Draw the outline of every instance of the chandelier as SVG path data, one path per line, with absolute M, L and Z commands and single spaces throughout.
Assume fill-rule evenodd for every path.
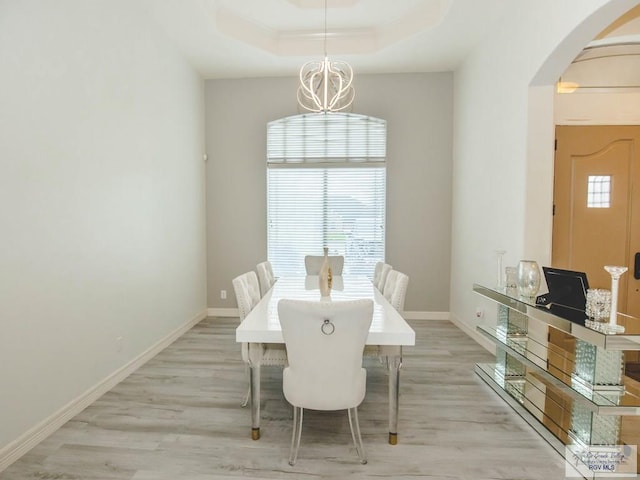
M 297 94 L 298 103 L 303 109 L 314 112 L 336 112 L 344 110 L 350 107 L 354 99 L 355 93 L 352 83 L 353 77 L 353 71 L 350 65 L 343 61 L 330 61 L 327 54 L 327 0 L 325 0 L 324 49 L 324 60 L 307 62 L 301 67 L 299 75 L 300 83 Z

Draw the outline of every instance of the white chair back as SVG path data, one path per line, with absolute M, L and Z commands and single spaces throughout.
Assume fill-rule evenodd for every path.
M 269 261 L 265 261 L 257 264 L 256 269 L 259 281 L 260 287 L 260 292 L 262 298 L 266 293 L 273 285 L 275 282 L 275 276 L 274 276 L 271 263 Z
M 318 275 L 322 266 L 324 260 L 324 256 L 319 256 L 307 255 L 305 258 L 305 267 L 307 275 Z M 336 275 L 338 276 L 342 275 L 344 264 L 344 256 L 328 256 L 329 263 L 332 271 L 332 275 Z
M 376 288 L 380 291 L 382 291 L 384 287 L 388 273 L 392 270 L 392 266 L 383 262 L 377 262 L 375 266 L 373 283 Z
M 290 365 L 283 371 L 283 391 L 286 398 L 292 405 L 317 410 L 337 410 L 355 407 L 362 402 L 365 392 L 366 371 L 362 366 L 362 354 L 372 319 L 373 305 L 372 300 L 328 301 L 310 301 L 283 299 L 278 304 L 278 313 Z
M 385 297 L 398 312 L 403 312 L 407 288 L 408 288 L 409 277 L 403 273 L 392 269 L 388 274 L 386 280 L 383 291 L 382 292 Z
M 395 289 L 398 275 L 398 271 L 392 269 L 388 273 L 386 277 L 385 282 L 381 291 L 384 297 L 389 301 L 391 300 L 391 297 Z
M 250 271 L 235 278 L 232 281 L 239 311 L 239 315 L 241 322 L 248 315 L 261 299 L 260 292 L 260 288 L 258 278 L 254 271 Z
M 404 310 L 405 299 L 409 281 L 409 277 L 405 273 L 398 272 L 396 280 L 396 286 L 391 296 L 390 303 L 396 310 L 402 314 Z

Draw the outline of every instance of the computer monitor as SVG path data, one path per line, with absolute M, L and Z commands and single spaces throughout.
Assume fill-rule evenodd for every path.
M 542 268 L 549 292 L 536 298 L 536 305 L 545 305 L 551 312 L 575 322 L 583 323 L 585 318 L 586 298 L 587 291 L 589 287 L 587 277 L 585 272 L 581 272 L 543 266 Z

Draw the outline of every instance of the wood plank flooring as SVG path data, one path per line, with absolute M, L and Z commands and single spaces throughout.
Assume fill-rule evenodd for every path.
M 351 439 L 346 412 L 306 412 L 298 463 L 293 468 L 287 464 L 292 421 L 291 410 L 281 393 L 281 368 L 263 367 L 262 394 L 262 437 L 258 442 L 250 440 L 250 410 L 239 406 L 247 388 L 247 376 L 235 338 L 236 319 L 207 318 L 0 474 L 0 480 L 62 479 L 69 480 L 194 480 L 368 478 L 450 480 L 509 479 L 564 479 L 564 460 L 474 373 L 474 363 L 490 361 L 492 357 L 449 321 L 412 321 L 418 345 L 406 349 L 402 371 L 398 446 L 387 444 L 387 375 L 376 359 L 368 359 L 367 397 L 358 412 L 369 463 L 360 466 Z

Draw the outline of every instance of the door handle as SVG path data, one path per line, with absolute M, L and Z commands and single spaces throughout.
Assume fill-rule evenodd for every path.
M 636 252 L 634 262 L 634 277 L 636 280 L 640 280 L 640 252 Z

